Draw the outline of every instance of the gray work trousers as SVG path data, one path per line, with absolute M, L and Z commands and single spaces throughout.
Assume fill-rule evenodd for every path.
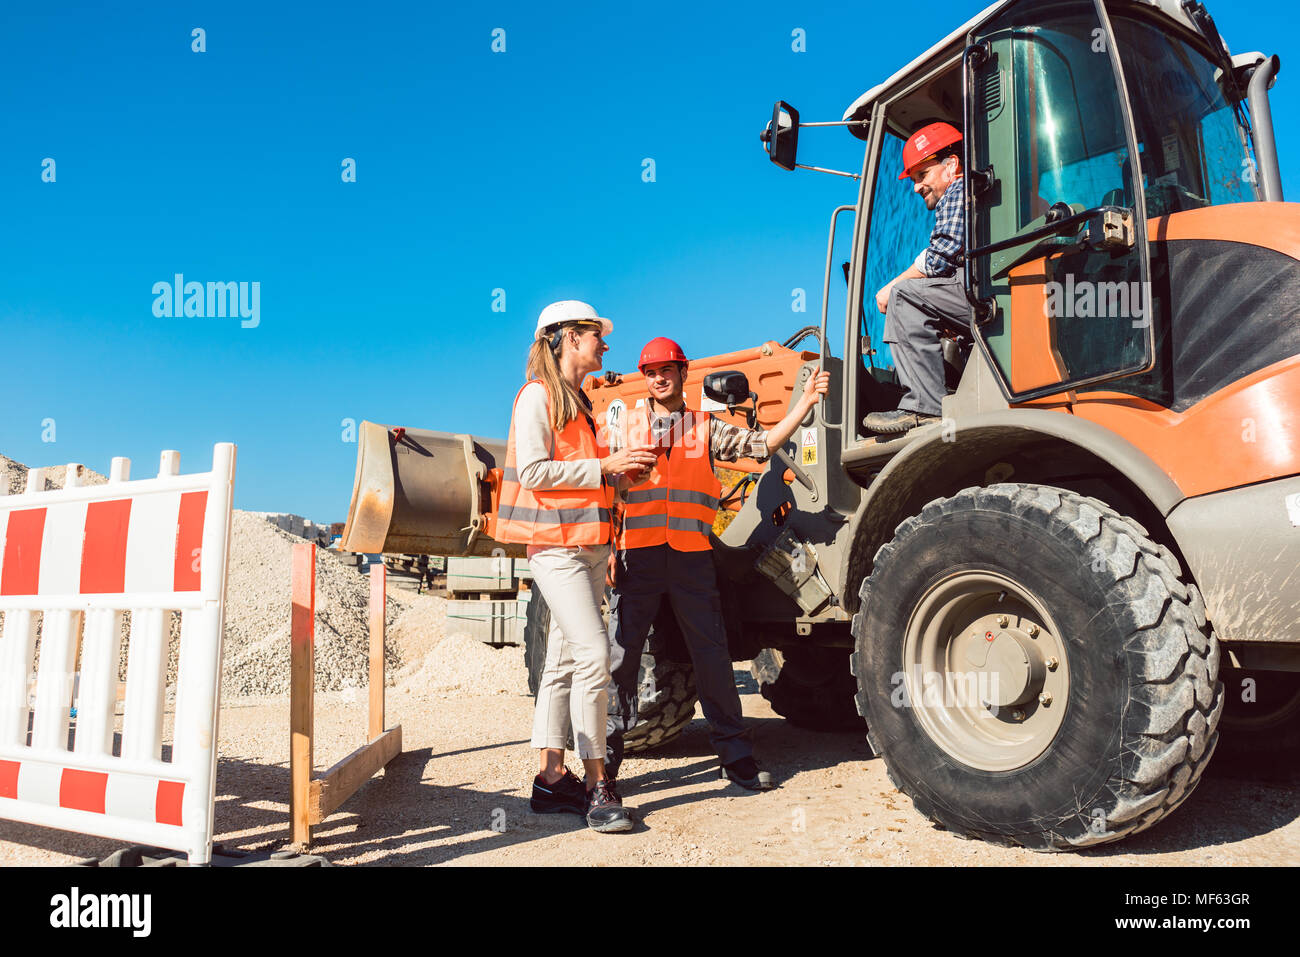
M 937 417 L 941 413 L 941 401 L 946 392 L 940 332 L 946 327 L 970 333 L 971 309 L 965 294 L 961 275 L 942 278 L 915 278 L 901 280 L 892 288 L 887 307 L 883 340 L 890 345 L 900 384 L 907 389 L 897 408 Z
M 697 694 L 709 728 L 709 741 L 725 765 L 752 755 L 750 735 L 745 727 L 728 647 L 711 551 L 682 552 L 663 545 L 622 550 L 617 553 L 616 586 L 609 610 L 610 665 L 617 706 L 611 707 L 606 735 L 608 749 L 607 768 L 617 767 L 622 755 L 622 735 L 636 725 L 639 667 L 647 636 L 664 599 L 670 602 L 693 665 Z

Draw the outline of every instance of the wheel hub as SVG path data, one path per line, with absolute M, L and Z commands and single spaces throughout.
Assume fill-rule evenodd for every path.
M 982 689 L 981 701 L 990 707 L 1001 708 L 1025 704 L 1040 693 L 1047 668 L 1046 659 L 1037 643 L 1025 632 L 1013 627 L 1004 628 L 983 626 L 979 621 L 965 643 L 964 660 L 976 669 L 978 688 Z
M 964 764 L 987 771 L 1005 771 L 1026 765 L 1045 752 L 1061 726 L 1068 702 L 1069 672 L 1065 643 L 1043 604 L 1028 589 L 999 572 L 967 570 L 942 579 L 926 592 L 910 617 L 904 641 L 906 700 L 916 711 L 917 720 L 939 747 Z

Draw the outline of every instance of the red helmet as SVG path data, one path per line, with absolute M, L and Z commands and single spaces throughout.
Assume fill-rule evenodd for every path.
M 961 142 L 962 133 L 948 123 L 937 122 L 928 125 L 915 132 L 904 145 L 902 156 L 904 171 L 899 175 L 899 180 L 907 179 L 915 168 L 948 146 Z
M 664 337 L 658 337 L 646 344 L 641 353 L 638 364 L 638 370 L 643 371 L 645 366 L 663 362 L 674 361 L 684 363 L 688 362 L 683 350 L 677 342 Z

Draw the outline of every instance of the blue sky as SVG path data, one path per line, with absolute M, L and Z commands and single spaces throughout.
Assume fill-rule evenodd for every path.
M 628 371 L 647 338 L 672 335 L 693 355 L 707 355 L 783 338 L 818 317 L 829 211 L 857 197 L 851 180 L 772 167 L 757 140 L 777 98 L 795 103 L 805 120 L 837 120 L 850 102 L 979 10 L 980 3 L 882 4 L 756 4 L 556 5 L 194 3 L 36 6 L 6 12 L 0 38 L 0 177 L 6 228 L 0 234 L 0 316 L 7 350 L 0 452 L 33 466 L 80 461 L 104 473 L 113 454 L 132 457 L 135 478 L 153 474 L 160 449 L 180 449 L 183 472 L 206 469 L 214 441 L 237 443 L 236 507 L 297 512 L 322 522 L 345 518 L 357 447 L 342 440 L 346 418 L 503 437 L 537 312 L 555 298 L 588 299 L 617 324 L 605 368 Z M 1300 199 L 1298 87 L 1284 64 L 1300 63 L 1300 38 L 1239 5 L 1209 4 L 1231 48 L 1281 54 L 1284 68 L 1272 98 L 1287 196 Z M 179 273 L 188 280 L 260 282 L 260 323 L 245 329 L 237 318 L 155 317 L 153 285 Z M 803 131 L 801 161 L 857 171 L 862 145 L 842 129 Z M 791 312 L 793 288 L 807 290 L 808 313 Z M 830 318 L 838 341 L 843 303 L 837 287 Z M 356 183 L 341 181 L 343 158 L 356 160 Z M 193 28 L 205 30 L 206 53 L 191 51 Z M 805 30 L 807 52 L 791 51 L 793 29 Z M 55 159 L 55 183 L 41 182 L 44 158 Z M 505 29 L 505 53 L 492 52 L 493 29 Z M 642 181 L 644 159 L 655 160 L 655 182 Z M 505 290 L 505 313 L 492 311 L 495 289 Z

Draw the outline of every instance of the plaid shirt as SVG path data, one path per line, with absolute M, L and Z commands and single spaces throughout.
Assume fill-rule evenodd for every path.
M 710 421 L 710 446 L 715 461 L 733 462 L 746 457 L 761 461 L 766 460 L 769 456 L 767 445 L 767 432 L 763 430 L 748 430 L 723 421 L 714 415 Z
M 917 267 L 929 277 L 951 277 L 964 263 L 965 194 L 964 177 L 958 176 L 940 198 L 935 210 L 936 221 L 929 245 L 917 262 Z
M 726 422 L 715 416 L 710 417 L 710 451 L 715 461 L 733 462 L 741 458 L 751 458 L 761 462 L 769 457 L 767 445 L 767 431 L 759 429 L 748 430 Z M 680 411 L 665 417 L 652 416 L 649 421 L 652 435 L 657 437 L 672 429 L 683 415 Z M 610 448 L 616 452 L 624 446 L 624 436 L 620 430 L 616 430 L 609 436 Z

